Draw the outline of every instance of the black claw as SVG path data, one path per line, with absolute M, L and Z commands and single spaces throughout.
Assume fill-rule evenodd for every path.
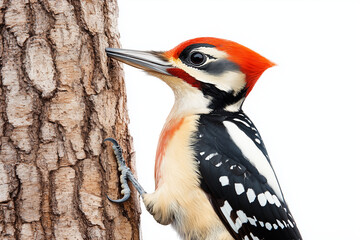
M 120 146 L 116 140 L 112 138 L 107 138 L 103 141 L 109 141 L 114 144 L 113 145 L 114 153 L 116 157 L 118 165 L 118 168 L 121 173 L 120 178 L 121 185 L 122 187 L 122 191 L 125 195 L 120 199 L 114 200 L 108 197 L 109 201 L 116 203 L 121 203 L 126 201 L 129 199 L 131 192 L 127 182 L 128 179 L 132 182 L 134 186 L 140 194 L 141 196 L 145 193 L 146 193 L 134 176 L 131 171 L 126 165 L 124 158 L 122 156 L 122 150 Z
M 110 141 L 112 143 L 114 144 L 112 145 L 116 145 L 114 146 L 119 147 L 119 145 L 117 141 L 113 138 L 107 138 L 103 140 L 105 141 L 103 142 Z
M 120 179 L 121 185 L 123 189 L 121 190 L 124 192 L 124 196 L 120 199 L 118 199 L 114 200 L 107 196 L 108 199 L 112 202 L 116 203 L 120 203 L 124 202 L 129 199 L 131 191 L 127 183 L 127 173 L 129 170 L 127 166 L 126 165 L 125 161 L 122 156 L 122 150 L 120 146 L 116 140 L 112 138 L 107 138 L 103 141 L 109 141 L 114 144 L 113 145 L 114 153 L 116 157 L 118 165 L 119 171 L 121 171 Z
M 124 202 L 128 200 L 130 196 L 130 194 L 126 195 L 124 195 L 124 197 L 120 199 L 115 199 L 117 200 L 112 199 L 107 195 L 106 195 L 109 201 L 113 202 L 114 203 L 120 203 Z

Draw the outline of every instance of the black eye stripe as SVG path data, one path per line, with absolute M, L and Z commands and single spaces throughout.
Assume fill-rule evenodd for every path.
M 198 48 L 203 47 L 212 48 L 216 47 L 214 45 L 198 43 L 199 44 L 194 44 L 190 45 L 187 47 L 180 53 L 179 58 L 182 62 L 186 63 L 188 58 L 193 51 Z
M 215 75 L 219 75 L 225 72 L 230 71 L 239 71 L 240 69 L 238 65 L 228 60 L 224 59 L 219 59 L 221 60 L 214 61 L 199 67 L 197 68 L 204 71 L 205 71 L 210 74 Z

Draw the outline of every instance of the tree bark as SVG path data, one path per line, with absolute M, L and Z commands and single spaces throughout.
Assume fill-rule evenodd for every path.
M 132 140 L 128 131 L 128 117 L 122 69 L 118 63 L 108 60 L 104 50 L 106 46 L 119 47 L 119 34 L 117 28 L 117 16 L 118 12 L 116 0 L 97 1 L 93 0 L 82 1 L 76 0 L 0 0 L 0 63 L 0 239 L 139 239 L 139 197 L 133 194 L 129 201 L 121 205 L 110 203 L 106 198 L 106 194 L 113 198 L 119 197 L 119 188 L 117 166 L 111 147 L 104 144 L 103 140 L 108 136 L 118 139 L 124 151 L 124 157 L 129 165 L 133 167 Z

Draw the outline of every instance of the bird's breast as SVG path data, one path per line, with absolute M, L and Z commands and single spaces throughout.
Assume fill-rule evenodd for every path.
M 176 169 L 182 169 L 193 170 L 191 171 L 196 172 L 194 164 L 194 155 L 191 142 L 193 133 L 196 131 L 198 116 L 192 115 L 179 118 L 175 118 L 168 120 L 164 126 L 159 139 L 156 156 L 155 165 L 155 175 L 156 189 L 166 179 L 169 181 L 179 178 L 183 178 L 185 176 L 176 176 L 181 173 Z
M 167 122 L 164 126 L 160 135 L 156 153 L 155 166 L 155 174 L 156 188 L 157 188 L 159 181 L 161 177 L 161 173 L 160 171 L 163 159 L 166 152 L 166 150 L 168 146 L 176 132 L 180 129 L 184 121 L 184 117 L 180 119 L 172 119 Z

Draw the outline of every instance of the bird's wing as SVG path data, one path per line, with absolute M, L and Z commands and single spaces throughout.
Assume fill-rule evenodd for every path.
M 207 194 L 216 212 L 224 224 L 235 239 L 302 239 L 299 231 L 284 199 L 279 185 L 260 135 L 251 121 L 243 112 L 224 115 L 210 114 L 201 116 L 199 120 L 199 129 L 194 138 L 194 146 L 201 176 L 201 187 Z

